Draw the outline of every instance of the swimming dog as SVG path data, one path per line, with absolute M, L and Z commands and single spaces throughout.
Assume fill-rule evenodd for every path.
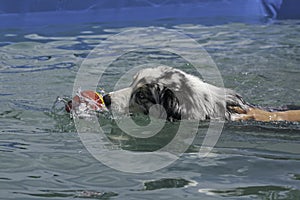
M 199 78 L 175 68 L 164 66 L 160 66 L 153 68 L 149 68 L 141 70 L 133 77 L 133 81 L 130 87 L 115 91 L 103 96 L 103 102 L 110 111 L 123 114 L 138 113 L 143 113 L 147 115 L 154 115 L 160 118 L 164 118 L 170 121 L 185 119 L 195 119 L 199 120 L 216 119 L 232 121 L 247 120 L 266 121 L 264 122 L 275 121 L 300 121 L 300 111 L 300 107 L 290 107 L 292 110 L 288 107 L 284 109 L 270 110 L 256 106 L 245 101 L 241 95 L 230 89 L 218 87 L 205 82 Z

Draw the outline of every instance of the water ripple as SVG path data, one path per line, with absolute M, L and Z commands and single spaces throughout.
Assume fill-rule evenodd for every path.
M 51 65 L 42 66 L 28 66 L 24 65 L 18 66 L 13 66 L 9 67 L 4 70 L 1 70 L 0 73 L 6 74 L 11 73 L 25 73 L 36 72 L 52 70 L 67 69 L 75 68 L 76 64 L 71 62 L 67 62 L 65 63 L 59 63 Z M 18 70 L 13 70 L 16 69 Z

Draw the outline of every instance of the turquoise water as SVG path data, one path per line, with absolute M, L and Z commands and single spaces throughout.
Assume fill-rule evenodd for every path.
M 84 24 L 75 26 L 48 26 L 23 30 L 17 27 L 13 29 L 1 30 L 0 43 L 0 128 L 0 198 L 5 199 L 62 199 L 79 198 L 102 199 L 260 199 L 300 199 L 300 125 L 296 123 L 265 124 L 261 123 L 227 123 L 217 144 L 209 156 L 201 159 L 196 155 L 202 143 L 203 136 L 208 126 L 207 122 L 201 123 L 193 144 L 181 158 L 169 166 L 157 171 L 139 174 L 119 172 L 104 165 L 93 157 L 82 144 L 72 120 L 69 115 L 60 111 L 51 112 L 51 108 L 57 96 L 71 96 L 75 77 L 80 65 L 94 47 L 109 36 L 131 28 L 112 28 L 96 24 Z M 273 24 L 263 25 L 230 24 L 215 26 L 203 26 L 195 24 L 184 24 L 166 27 L 176 30 L 182 31 L 202 44 L 217 65 L 223 77 L 224 85 L 237 91 L 248 101 L 255 104 L 277 106 L 288 104 L 300 105 L 299 89 L 300 21 L 278 21 Z M 106 78 L 101 84 L 107 91 L 111 91 L 119 77 L 134 64 L 141 64 L 145 61 L 154 60 L 189 71 L 189 65 L 175 56 L 157 52 L 132 52 L 116 62 L 106 71 Z M 145 140 L 137 139 L 127 136 L 109 119 L 103 118 L 107 134 L 116 147 L 134 151 L 152 151 L 166 144 L 172 136 L 168 133 L 177 125 L 170 123 L 166 124 L 166 131 L 156 138 Z

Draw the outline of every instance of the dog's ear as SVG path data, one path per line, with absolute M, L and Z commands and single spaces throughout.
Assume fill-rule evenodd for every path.
M 171 90 L 165 87 L 161 90 L 159 98 L 159 104 L 163 106 L 165 110 L 167 115 L 167 119 L 171 121 L 176 120 L 180 120 L 181 118 L 181 112 L 178 98 L 176 96 Z

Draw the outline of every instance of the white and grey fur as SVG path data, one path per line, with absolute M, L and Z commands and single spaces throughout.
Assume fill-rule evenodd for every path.
M 112 112 L 124 113 L 141 112 L 145 114 L 149 114 L 149 111 L 153 105 L 159 105 L 168 120 L 193 119 L 202 120 L 209 119 L 234 120 L 234 116 L 236 113 L 229 108 L 232 106 L 237 106 L 246 111 L 251 105 L 244 101 L 241 96 L 232 90 L 218 87 L 212 85 L 204 82 L 197 77 L 186 73 L 178 69 L 164 66 L 160 66 L 155 68 L 149 68 L 141 70 L 133 77 L 133 81 L 130 87 L 110 93 L 111 104 L 108 106 Z

